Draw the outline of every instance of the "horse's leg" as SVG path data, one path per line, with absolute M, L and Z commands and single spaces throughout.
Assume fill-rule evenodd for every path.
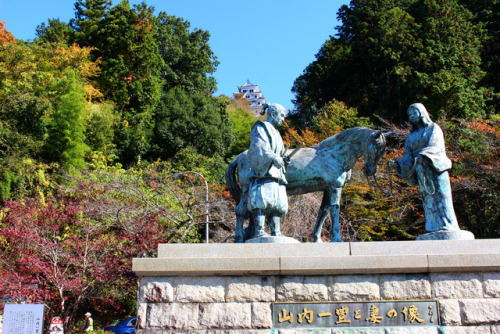
M 340 207 L 340 203 L 342 188 L 335 188 L 329 193 L 331 194 L 330 199 L 330 210 L 332 221 L 332 237 L 331 242 L 342 242 L 340 235 L 340 226 L 339 217 Z
M 252 238 L 254 234 L 255 227 L 253 215 L 249 213 L 249 223 L 247 227 L 244 231 L 243 238 L 244 241 L 248 240 Z
M 235 241 L 235 243 L 243 243 L 245 239 L 244 240 L 243 229 L 244 221 L 248 218 L 250 214 L 248 210 L 246 205 L 247 201 L 245 192 L 243 192 L 240 201 L 236 207 L 235 206 L 236 220 L 236 229 L 234 237 Z
M 328 197 L 329 199 L 328 192 L 329 191 L 325 191 L 323 195 L 323 197 L 321 205 L 319 209 L 318 217 L 313 231 L 310 235 L 314 238 L 314 242 L 318 243 L 322 242 L 321 235 L 322 227 L 326 218 L 328 214 L 328 212 L 327 208 L 329 204 Z
M 235 243 L 243 243 L 244 241 L 243 230 L 243 226 L 245 218 L 245 216 L 244 215 L 236 214 L 236 231 L 234 237 Z

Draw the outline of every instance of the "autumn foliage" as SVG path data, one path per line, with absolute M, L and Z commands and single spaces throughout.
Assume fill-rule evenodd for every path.
M 205 176 L 209 187 L 209 237 L 212 242 L 233 242 L 235 224 L 234 203 L 223 182 L 227 162 L 248 148 L 251 128 L 258 118 L 241 95 L 213 97 L 217 87 L 213 75 L 219 63 L 209 44 L 209 31 L 191 28 L 190 21 L 153 10 L 144 3 L 132 6 L 125 0 L 113 7 L 110 0 L 76 0 L 74 19 L 66 23 L 54 18 L 38 26 L 35 41 L 17 41 L 0 21 L 0 297 L 12 302 L 40 302 L 48 306 L 48 316 L 70 317 L 69 332 L 75 331 L 75 321 L 88 311 L 96 314 L 96 327 L 135 313 L 136 278 L 131 270 L 132 257 L 155 256 L 158 243 L 195 243 L 204 241 L 206 212 L 204 180 L 192 173 L 175 180 L 171 175 L 192 170 Z M 455 209 L 460 227 L 473 232 L 477 238 L 500 238 L 500 118 L 498 114 L 498 45 L 497 12 L 488 1 L 479 9 L 473 0 L 458 6 L 457 0 L 445 0 L 446 7 L 435 1 L 352 1 L 340 9 L 338 34 L 326 41 L 312 62 L 294 82 L 295 107 L 280 130 L 286 144 L 311 146 L 348 128 L 365 126 L 395 133 L 387 142 L 387 150 L 378 165 L 377 178 L 380 189 L 364 177 L 362 159 L 354 167 L 351 180 L 343 190 L 340 212 L 341 234 L 344 241 L 412 240 L 424 231 L 425 218 L 419 189 L 408 185 L 387 168 L 387 161 L 401 157 L 407 131 L 405 110 L 411 102 L 424 102 L 432 118 L 444 131 L 448 155 L 454 164 L 450 174 Z M 313 193 L 289 198 L 290 210 L 282 221 L 282 231 L 286 235 L 308 243 L 323 195 Z M 331 238 L 329 217 L 323 231 L 324 242 Z M 475 16 L 465 8 L 477 9 Z
M 5 23 L 4 21 L 0 21 L 0 45 L 2 45 L 10 43 L 15 43 L 15 39 L 13 35 L 5 28 Z

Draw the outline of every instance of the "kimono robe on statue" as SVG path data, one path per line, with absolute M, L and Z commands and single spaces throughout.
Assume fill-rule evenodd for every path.
M 422 194 L 426 221 L 425 227 L 427 231 L 452 230 L 459 230 L 452 202 L 452 195 L 448 172 L 452 165 L 450 159 L 446 156 L 443 132 L 439 126 L 431 121 L 425 108 L 419 108 L 423 120 L 424 126 L 420 128 L 413 129 L 407 137 L 405 144 L 404 155 L 402 158 L 395 160 L 399 174 L 406 179 L 409 184 L 414 186 L 418 185 Z M 422 163 L 416 163 L 415 159 L 422 156 Z
M 248 209 L 251 211 L 259 209 L 266 213 L 278 213 L 281 215 L 286 214 L 288 207 L 288 203 L 286 189 L 285 167 L 278 168 L 273 165 L 273 160 L 277 157 L 282 157 L 285 151 L 282 139 L 280 134 L 269 121 L 257 121 L 251 131 L 251 144 L 247 154 L 252 167 L 253 174 L 250 185 L 249 192 Z

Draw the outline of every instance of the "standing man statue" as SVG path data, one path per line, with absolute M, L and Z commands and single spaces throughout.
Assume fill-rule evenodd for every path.
M 425 227 L 429 233 L 416 238 L 421 240 L 430 239 L 474 239 L 473 233 L 460 230 L 457 221 L 453 206 L 451 189 L 448 171 L 452 165 L 451 161 L 446 155 L 444 137 L 441 128 L 431 120 L 425 106 L 420 103 L 414 103 L 408 109 L 408 115 L 411 129 L 406 139 L 403 157 L 395 160 L 392 164 L 398 175 L 406 180 L 410 185 L 419 186 L 422 196 L 426 222 Z
M 285 108 L 278 104 L 266 104 L 262 108 L 261 114 L 264 115 L 267 109 L 267 121 L 257 121 L 251 131 L 251 143 L 247 154 L 251 165 L 253 174 L 250 181 L 249 193 L 248 208 L 252 213 L 254 221 L 255 227 L 253 238 L 269 237 L 269 234 L 264 230 L 266 218 L 268 218 L 272 236 L 282 237 L 280 226 L 280 216 L 288 212 L 288 201 L 286 191 L 286 187 L 287 181 L 285 175 L 286 171 L 285 150 L 281 136 L 277 129 L 281 125 L 284 120 L 286 112 Z

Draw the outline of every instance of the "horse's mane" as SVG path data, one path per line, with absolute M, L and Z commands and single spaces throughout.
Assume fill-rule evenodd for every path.
M 364 127 L 354 127 L 356 128 L 351 128 L 344 131 L 328 138 L 314 146 L 319 149 L 323 149 L 325 148 L 334 146 L 340 143 L 349 142 L 363 142 L 367 140 L 376 130 Z

